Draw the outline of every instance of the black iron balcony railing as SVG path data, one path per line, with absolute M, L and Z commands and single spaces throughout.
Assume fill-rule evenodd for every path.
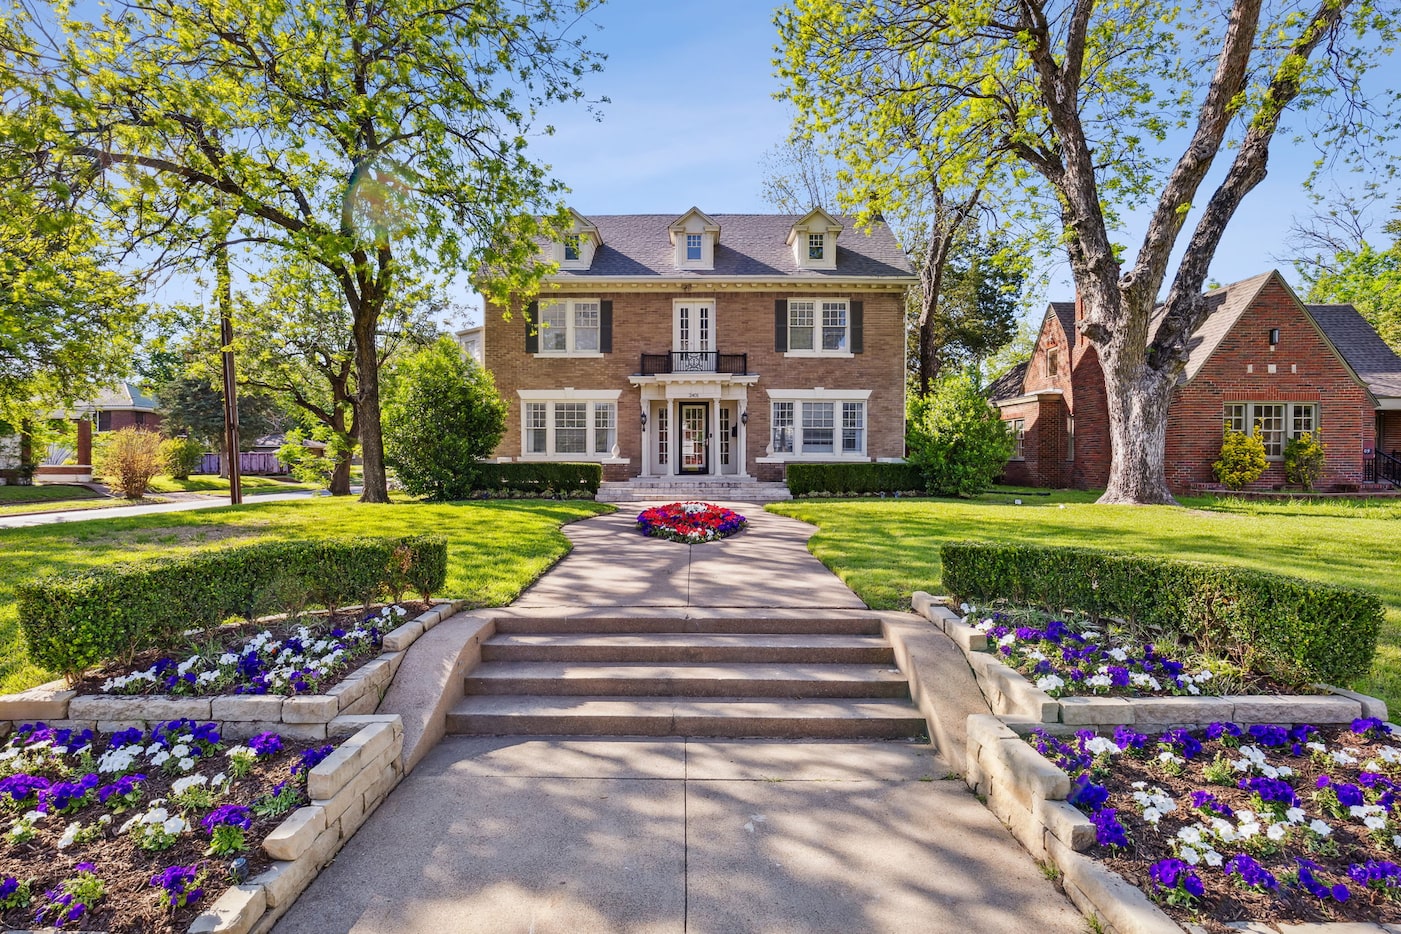
M 673 351 L 666 353 L 641 355 L 640 375 L 645 376 L 678 373 L 716 373 L 736 375 L 748 375 L 747 364 L 747 354 L 727 354 L 716 351 Z
M 1373 458 L 1364 460 L 1364 482 L 1378 483 L 1383 482 L 1389 482 L 1395 487 L 1401 487 L 1401 457 L 1395 452 L 1388 454 L 1378 451 Z

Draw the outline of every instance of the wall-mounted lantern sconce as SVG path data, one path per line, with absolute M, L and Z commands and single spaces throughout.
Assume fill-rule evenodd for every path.
M 1280 328 L 1270 328 L 1268 334 L 1269 343 L 1272 348 L 1278 344 L 1280 340 Z
M 748 414 L 746 410 L 745 412 L 741 413 L 740 418 L 740 423 L 747 425 L 748 419 Z
M 642 412 L 640 416 L 641 428 L 645 430 L 647 423 L 647 412 Z

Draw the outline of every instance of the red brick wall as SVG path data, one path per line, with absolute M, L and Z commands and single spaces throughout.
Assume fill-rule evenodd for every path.
M 1376 449 L 1389 454 L 1396 452 L 1401 452 L 1401 411 L 1389 410 L 1378 413 L 1377 428 Z
M 1334 484 L 1361 482 L 1362 450 L 1374 434 L 1375 414 L 1369 397 L 1337 357 L 1292 296 L 1278 281 L 1269 281 L 1195 377 L 1175 392 L 1167 432 L 1167 464 L 1169 485 L 1180 492 L 1194 483 L 1215 483 L 1212 465 L 1219 455 L 1223 432 L 1224 404 L 1231 402 L 1310 402 L 1318 405 L 1318 432 L 1326 447 L 1325 472 L 1318 485 L 1325 489 Z M 1252 488 L 1267 489 L 1285 482 L 1282 461 L 1271 461 L 1265 473 Z M 1272 352 L 1267 338 L 1270 328 L 1280 328 L 1280 343 Z
M 595 298 L 613 301 L 613 351 L 600 359 L 541 359 L 525 352 L 525 326 L 519 313 L 504 321 L 500 307 L 488 306 L 485 313 L 486 361 L 508 406 L 507 425 L 496 457 L 520 457 L 520 389 L 618 389 L 618 442 L 620 454 L 632 463 L 604 471 L 611 480 L 638 475 L 641 469 L 640 389 L 629 384 L 628 377 L 639 372 L 641 353 L 668 353 L 672 344 L 674 299 L 715 300 L 715 344 L 722 354 L 746 353 L 749 373 L 760 376 L 748 389 L 747 472 L 762 479 L 782 479 L 784 464 L 758 465 L 770 440 L 770 406 L 766 389 L 870 389 L 866 413 L 868 458 L 898 458 L 904 455 L 904 317 L 902 292 L 894 290 L 794 290 L 790 292 L 702 289 L 701 284 L 687 293 L 676 287 L 610 293 L 574 288 L 551 296 Z M 789 358 L 774 350 L 774 300 L 815 295 L 863 301 L 863 352 L 850 358 Z
M 163 422 L 163 417 L 156 413 L 147 412 L 143 413 L 129 410 L 111 410 L 110 415 L 111 419 L 110 430 L 118 430 L 123 428 L 138 427 L 158 432 Z
M 1039 448 L 1035 441 L 1037 426 L 1039 419 L 1039 403 L 1034 399 L 1030 401 L 1001 407 L 1000 412 L 1002 419 L 1009 423 L 1016 419 L 1023 419 L 1025 435 L 1023 446 L 1023 455 L 1022 459 L 1013 458 L 1005 465 L 1002 478 L 1004 483 L 1025 486 L 1044 486 L 1039 469 Z
M 1070 468 L 1069 485 L 1077 489 L 1097 489 L 1107 486 L 1112 455 L 1107 408 L 1107 398 L 1103 373 L 1096 348 L 1083 338 L 1077 343 L 1072 381 L 1075 424 L 1075 458 Z

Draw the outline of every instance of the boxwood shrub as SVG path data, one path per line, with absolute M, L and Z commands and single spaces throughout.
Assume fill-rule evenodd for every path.
M 129 661 L 138 652 L 148 648 L 173 649 L 187 640 L 189 630 L 210 629 L 233 615 L 250 619 L 273 612 L 297 612 L 312 605 L 334 608 L 367 605 L 385 597 L 397 599 L 410 590 L 426 600 L 445 585 L 447 540 L 437 536 L 260 542 L 137 563 L 112 565 L 81 572 L 36 578 L 17 587 L 19 618 L 32 660 L 73 680 L 90 667 L 107 660 Z
M 597 493 L 603 477 L 602 465 L 595 463 L 551 462 L 527 462 L 523 463 L 482 463 L 474 465 L 477 476 L 477 487 L 487 493 L 506 490 L 530 492 L 546 495 L 586 492 L 592 495 Z
M 958 599 L 977 602 L 1002 599 L 1051 611 L 1076 610 L 1093 618 L 1118 618 L 1143 632 L 1173 635 L 1207 653 L 1233 660 L 1246 668 L 1295 684 L 1318 681 L 1343 685 L 1367 672 L 1372 662 L 1383 617 L 1383 606 L 1379 596 L 1365 591 L 1235 567 L 1225 567 L 1092 549 L 980 542 L 945 543 L 941 548 L 943 588 Z
M 786 482 L 792 495 L 798 497 L 817 492 L 840 494 L 867 495 L 924 490 L 925 483 L 918 469 L 908 463 L 798 463 L 787 465 Z

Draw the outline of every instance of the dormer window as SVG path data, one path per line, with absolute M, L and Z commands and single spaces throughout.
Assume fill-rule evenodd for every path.
M 686 259 L 689 261 L 698 261 L 702 259 L 702 254 L 703 236 L 697 233 L 695 234 L 687 234 L 686 239 Z
M 715 252 L 721 233 L 719 223 L 694 207 L 669 226 L 668 230 L 674 253 L 674 264 L 678 269 L 714 270 Z
M 792 247 L 794 262 L 800 269 L 836 270 L 836 242 L 843 228 L 832 216 L 820 208 L 815 208 L 794 223 L 790 229 L 787 242 Z
M 576 261 L 580 259 L 580 242 L 578 236 L 572 236 L 565 239 L 564 244 L 564 261 Z
M 546 258 L 558 263 L 562 269 L 587 270 L 592 264 L 597 249 L 602 246 L 602 239 L 598 227 L 581 214 L 571 208 L 569 212 L 572 222 L 572 227 L 562 231 L 563 236 L 551 245 L 546 247 Z

